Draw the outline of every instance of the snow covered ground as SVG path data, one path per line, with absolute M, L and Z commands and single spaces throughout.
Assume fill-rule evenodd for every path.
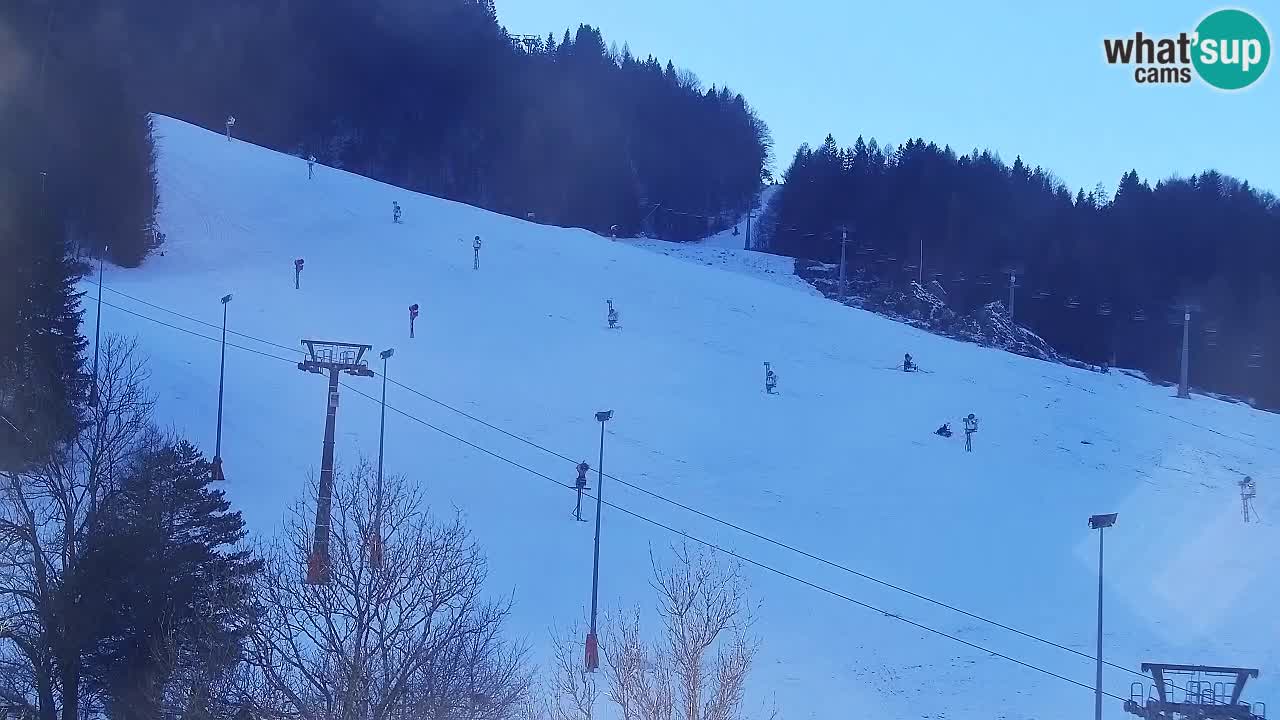
M 669 242 L 644 238 L 621 239 L 620 242 L 709 267 L 756 276 L 816 296 L 820 295 L 811 285 L 795 275 L 793 258 L 745 249 L 746 231 L 746 222 L 745 218 L 736 225 L 739 234 L 734 235 L 734 226 L 696 242 Z M 761 210 L 767 206 L 779 186 L 769 184 L 761 193 Z
M 304 162 L 165 118 L 157 118 L 165 254 L 134 270 L 107 269 L 108 288 L 216 325 L 228 292 L 231 329 L 295 348 L 303 337 L 394 347 L 390 376 L 438 400 L 574 459 L 595 460 L 599 429 L 594 411 L 615 410 L 606 442 L 605 472 L 863 572 L 1090 654 L 1094 643 L 1097 538 L 1085 525 L 1090 513 L 1119 512 L 1119 523 L 1107 533 L 1107 660 L 1136 670 L 1142 661 L 1244 665 L 1263 670 L 1250 698 L 1279 702 L 1279 534 L 1280 417 L 1201 397 L 1188 401 L 1120 373 L 1103 376 L 955 342 L 824 300 L 763 258 L 757 268 L 725 247 L 654 248 L 515 220 L 320 167 L 308 182 Z M 606 500 L 901 618 L 874 611 L 757 567 L 750 567 L 763 643 L 747 707 L 776 699 L 783 718 L 1079 718 L 1092 711 L 1092 691 L 903 623 L 905 618 L 1091 686 L 1092 661 L 976 621 L 762 542 L 606 479 Z M 388 414 L 387 466 L 426 486 L 438 512 L 462 512 L 492 560 L 491 588 L 515 593 L 517 626 L 543 652 L 549 624 L 573 622 L 589 603 L 592 524 L 572 522 L 572 493 L 393 411 Z M 229 348 L 223 449 L 228 491 L 256 532 L 271 533 L 319 463 L 325 406 L 324 380 L 277 359 Z M 138 334 L 149 356 L 160 417 L 213 449 L 218 372 L 217 344 L 143 319 L 137 313 L 215 338 L 219 332 L 107 291 L 103 331 Z M 602 603 L 649 606 L 648 552 L 678 539 L 653 525 L 606 509 L 602 543 Z M 394 386 L 388 403 L 463 440 L 568 484 L 575 463 L 551 456 Z M 378 379 L 346 378 L 338 424 L 339 462 L 377 453 L 377 418 Z M 972 411 L 982 420 L 973 454 L 964 453 L 962 435 L 943 440 L 931 431 Z M 1236 483 L 1246 473 L 1258 480 L 1261 523 L 1242 523 Z M 1108 667 L 1104 689 L 1126 699 L 1137 676 Z M 763 360 L 778 370 L 781 395 L 762 392 Z M 906 351 L 929 373 L 905 374 L 892 369 Z M 606 329 L 606 298 L 618 305 L 624 329 Z M 480 271 L 472 271 L 471 236 L 484 238 Z M 421 305 L 415 341 L 407 338 L 409 304 Z M 296 360 L 281 349 L 234 337 L 235 343 Z M 295 257 L 306 258 L 301 291 L 292 287 Z M 1106 701 L 1106 718 L 1125 718 L 1119 700 Z M 391 224 L 392 200 L 404 207 L 404 224 Z

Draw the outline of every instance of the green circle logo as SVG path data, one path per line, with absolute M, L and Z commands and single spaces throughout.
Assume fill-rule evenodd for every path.
M 1225 90 L 1237 90 L 1248 86 L 1260 78 L 1265 71 L 1270 57 L 1270 39 L 1262 23 L 1249 13 L 1233 8 L 1214 12 L 1203 19 L 1196 28 L 1197 40 L 1192 60 L 1197 72 L 1204 81 L 1217 88 Z

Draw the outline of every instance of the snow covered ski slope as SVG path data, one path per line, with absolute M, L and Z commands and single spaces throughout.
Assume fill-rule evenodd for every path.
M 213 449 L 219 357 L 217 343 L 146 320 L 145 316 L 215 339 L 219 331 L 167 311 L 218 325 L 221 296 L 231 292 L 230 329 L 295 349 L 307 337 L 395 347 L 389 375 L 439 402 L 390 386 L 386 465 L 426 487 L 437 512 L 462 512 L 491 558 L 491 590 L 514 593 L 518 626 L 542 652 L 549 625 L 577 620 L 590 600 L 592 524 L 573 522 L 571 485 L 577 460 L 596 461 L 599 410 L 614 409 L 605 450 L 605 473 L 869 575 L 1091 655 L 1095 617 L 1097 539 L 1085 522 L 1092 513 L 1119 512 L 1119 523 L 1107 534 L 1107 660 L 1135 670 L 1143 660 L 1261 667 L 1251 698 L 1280 703 L 1280 613 L 1276 613 L 1280 551 L 1280 417 L 1200 397 L 1187 401 L 1122 374 L 1098 375 L 947 340 L 821 299 L 800 285 L 689 262 L 584 231 L 538 226 L 319 167 L 309 182 L 305 162 L 166 118 L 156 118 L 165 252 L 136 270 L 107 269 L 103 329 L 138 335 L 150 359 L 160 418 Z M 974 648 L 978 645 L 1090 687 L 1092 661 L 948 610 L 740 533 L 606 478 L 605 498 L 667 526 L 714 542 L 828 591 L 749 565 L 763 642 L 747 707 L 775 699 L 784 718 L 1080 718 L 1093 710 L 1091 690 Z M 326 400 L 323 379 L 296 369 L 297 354 L 232 335 L 230 341 L 283 359 L 229 348 L 223 450 L 228 491 L 256 532 L 271 533 L 319 463 Z M 602 603 L 650 608 L 648 553 L 678 539 L 660 527 L 606 508 L 602 538 Z M 377 453 L 377 379 L 346 378 L 337 424 L 339 462 Z M 1258 480 L 1260 523 L 1243 524 L 1236 484 L 1246 473 Z M 1126 699 L 1136 675 L 1108 667 L 1104 689 Z M 981 420 L 972 453 L 965 453 L 960 419 L 972 411 Z M 446 408 L 441 403 L 559 453 L 558 458 Z M 764 361 L 778 371 L 780 395 L 763 392 Z M 606 299 L 618 306 L 623 330 L 607 329 Z M 905 351 L 929 374 L 895 371 Z M 408 339 L 408 305 L 420 304 L 415 340 Z M 1119 700 L 1107 700 L 1106 718 L 1125 718 Z M 294 290 L 293 260 L 305 258 L 300 290 Z M 483 237 L 479 271 L 472 268 L 474 235 Z M 958 432 L 947 440 L 932 433 L 945 421 Z M 403 223 L 392 224 L 392 201 L 403 207 Z M 904 619 L 953 635 L 941 638 Z

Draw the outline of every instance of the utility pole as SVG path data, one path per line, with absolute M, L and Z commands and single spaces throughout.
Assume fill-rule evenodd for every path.
M 371 349 L 369 345 L 303 339 L 302 344 L 307 347 L 308 358 L 297 365 L 300 370 L 320 374 L 329 374 L 326 420 L 317 502 L 313 547 L 308 562 L 305 584 L 326 586 L 329 582 L 329 545 L 331 521 L 334 452 L 337 410 L 339 398 L 338 388 L 340 372 L 362 377 L 374 377 L 363 358 L 364 353 Z
M 1192 309 L 1190 304 L 1184 304 L 1183 331 L 1181 354 L 1181 359 L 1180 380 L 1178 392 L 1178 397 L 1184 399 L 1189 398 L 1189 329 Z
M 41 171 L 42 183 L 42 216 L 48 210 L 43 206 L 47 204 L 47 171 L 50 165 L 49 154 L 51 124 L 49 119 L 47 95 L 47 68 L 51 47 L 52 31 L 55 16 L 56 2 L 49 2 L 49 12 L 47 17 L 45 42 L 41 56 L 39 76 L 40 112 L 42 131 L 39 150 L 41 163 L 46 167 Z
M 604 442 L 606 423 L 613 417 L 613 410 L 596 412 L 595 417 L 601 426 L 598 472 L 597 503 L 595 526 L 591 612 L 589 632 L 586 641 L 585 663 L 587 671 L 594 672 L 598 667 L 597 612 L 598 586 L 602 507 L 603 467 Z
M 224 310 L 223 315 L 219 385 L 217 415 L 217 424 L 215 454 L 212 465 L 212 480 L 217 481 L 226 480 L 222 468 L 221 448 L 224 386 L 225 370 L 225 358 L 227 315 L 227 307 L 233 296 L 229 294 L 222 297 L 221 301 Z
M 918 232 L 919 246 L 919 263 L 917 284 L 923 288 L 923 272 L 924 266 L 923 243 L 923 234 Z
M 745 241 L 744 250 L 751 250 L 752 248 L 751 238 L 753 213 L 749 210 L 747 217 Z
M 1014 317 L 1014 309 L 1015 297 L 1016 279 L 1017 273 L 1013 269 L 1009 273 L 1009 316 L 1011 321 Z
M 92 385 L 90 390 L 89 405 L 96 406 L 98 401 L 98 372 L 100 340 L 103 268 L 103 260 L 108 248 L 104 246 L 99 258 L 99 276 L 95 325 L 95 335 L 94 346 L 95 350 L 92 377 Z
M 847 274 L 846 249 L 848 238 L 847 227 L 842 226 L 841 250 L 839 272 L 839 286 L 840 298 L 843 300 L 847 295 Z
M 1102 712 L 1103 639 L 1103 567 L 1104 535 L 1105 529 L 1114 525 L 1117 518 L 1117 513 L 1096 515 L 1089 517 L 1090 529 L 1097 529 L 1099 533 L 1098 598 L 1097 609 L 1097 641 L 1095 695 L 1095 720 L 1101 720 Z
M 390 348 L 379 353 L 383 361 L 381 409 L 375 504 L 375 516 L 371 538 L 370 559 L 371 565 L 376 568 L 382 568 L 382 549 L 381 524 L 383 501 L 383 471 L 385 424 L 387 374 L 387 361 L 394 353 L 394 349 Z

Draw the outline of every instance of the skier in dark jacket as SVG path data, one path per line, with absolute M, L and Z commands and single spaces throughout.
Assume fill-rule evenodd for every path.
M 940 436 L 950 438 L 953 434 L 948 423 L 945 423 L 934 432 Z
M 918 366 L 914 362 L 912 356 L 908 353 L 904 354 L 903 368 L 904 372 L 912 372 L 918 370 Z
M 764 363 L 766 369 L 765 380 L 765 386 L 767 394 L 775 394 L 775 391 L 777 383 L 777 374 L 771 369 L 769 361 Z

